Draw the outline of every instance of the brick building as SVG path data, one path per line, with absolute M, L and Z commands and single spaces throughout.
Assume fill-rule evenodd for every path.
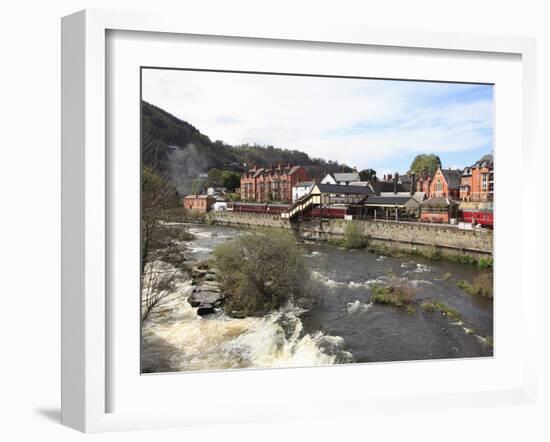
M 459 199 L 461 180 L 461 174 L 459 170 L 438 168 L 429 186 L 429 198 L 448 197 L 455 199 Z
M 183 200 L 183 205 L 185 209 L 193 210 L 198 212 L 205 213 L 209 211 L 212 205 L 216 202 L 216 197 L 209 195 L 186 195 Z
M 463 201 L 473 201 L 478 202 L 493 201 L 493 156 L 489 154 L 484 156 L 471 167 L 466 167 L 461 175 L 460 192 L 459 198 Z
M 258 168 L 255 166 L 242 175 L 240 188 L 241 192 L 241 199 L 244 201 L 275 201 L 292 202 L 292 188 L 301 182 L 312 181 L 311 177 L 302 166 L 296 165 L 279 163 L 277 166 L 274 165 L 269 168 Z

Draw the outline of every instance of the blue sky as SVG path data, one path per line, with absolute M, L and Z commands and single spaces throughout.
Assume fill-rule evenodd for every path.
M 214 140 L 219 139 L 231 144 L 256 143 L 306 151 L 311 156 L 335 160 L 361 169 L 373 168 L 380 174 L 396 171 L 405 172 L 416 154 L 435 153 L 440 156 L 444 167 L 465 167 L 493 150 L 493 86 L 481 85 L 385 80 L 350 79 L 164 70 L 144 70 L 142 95 L 144 99 L 187 121 Z

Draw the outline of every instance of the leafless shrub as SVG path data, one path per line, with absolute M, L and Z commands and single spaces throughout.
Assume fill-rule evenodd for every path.
M 141 314 L 142 323 L 147 318 L 154 307 L 174 289 L 174 283 L 178 270 L 172 268 L 168 269 L 159 267 L 156 263 L 150 263 L 145 268 L 142 278 Z

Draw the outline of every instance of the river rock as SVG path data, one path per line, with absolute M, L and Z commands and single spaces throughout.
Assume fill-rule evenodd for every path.
M 200 307 L 207 304 L 213 306 L 222 304 L 223 297 L 220 292 L 208 291 L 195 291 L 189 296 L 188 300 L 189 304 L 193 307 Z
M 210 272 L 206 274 L 205 273 L 204 280 L 207 281 L 215 281 L 216 279 L 216 275 L 214 273 Z
M 197 310 L 197 314 L 200 316 L 202 316 L 214 313 L 214 306 L 210 304 L 201 304 Z
M 202 278 L 206 276 L 209 273 L 208 270 L 196 268 L 193 268 L 191 272 L 192 277 L 195 278 Z

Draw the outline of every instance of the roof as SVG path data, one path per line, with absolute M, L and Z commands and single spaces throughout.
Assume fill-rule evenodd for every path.
M 373 195 L 373 191 L 370 187 L 354 186 L 346 186 L 334 184 L 317 184 L 316 187 L 323 193 L 346 194 L 354 194 L 369 195 Z
M 412 181 L 412 180 L 411 176 L 407 175 L 398 175 L 398 180 L 402 183 L 411 183 Z
M 332 175 L 337 182 L 355 182 L 360 181 L 360 178 L 359 173 L 355 172 L 350 172 L 352 173 L 332 173 Z
M 401 206 L 413 198 L 409 195 L 410 196 L 391 195 L 393 196 L 373 196 L 368 198 L 365 203 L 366 206 L 371 206 L 376 205 L 380 206 L 385 205 L 390 205 L 394 206 L 396 205 Z
M 303 167 L 310 177 L 315 179 L 319 179 L 323 178 L 326 174 L 326 170 L 324 167 L 316 165 L 310 165 L 308 166 L 303 166 Z
M 371 184 L 376 194 L 380 194 L 384 192 L 391 193 L 389 192 L 394 192 L 394 181 L 376 181 Z M 398 183 L 397 186 L 397 192 L 406 192 L 410 190 L 410 184 L 408 187 L 402 184 Z
M 205 195 L 201 194 L 199 195 L 192 194 L 184 196 L 184 199 L 215 199 L 215 197 L 210 195 Z
M 424 207 L 446 207 L 450 205 L 457 205 L 458 203 L 446 197 L 434 197 L 419 203 Z
M 260 168 L 255 171 L 253 170 L 250 172 L 254 172 L 253 175 L 254 178 L 258 177 L 265 169 L 264 168 Z
M 473 167 L 492 167 L 493 165 L 493 156 L 492 154 L 489 154 L 485 155 L 472 166 Z
M 295 165 L 297 166 L 293 166 L 287 173 L 287 175 L 290 175 L 294 173 L 302 167 L 303 166 Z
M 304 182 L 299 182 L 294 186 L 297 187 L 309 187 L 315 185 L 315 181 L 302 181 Z
M 419 202 L 423 201 L 426 197 L 426 193 L 424 192 L 414 192 L 412 195 L 409 190 L 409 192 L 399 192 L 396 194 L 393 192 L 383 192 L 379 195 L 383 197 L 394 196 L 407 196 L 414 199 Z
M 460 179 L 461 175 L 459 170 L 454 169 L 440 169 L 442 174 L 444 177 L 448 187 L 451 189 L 456 189 L 460 187 Z

